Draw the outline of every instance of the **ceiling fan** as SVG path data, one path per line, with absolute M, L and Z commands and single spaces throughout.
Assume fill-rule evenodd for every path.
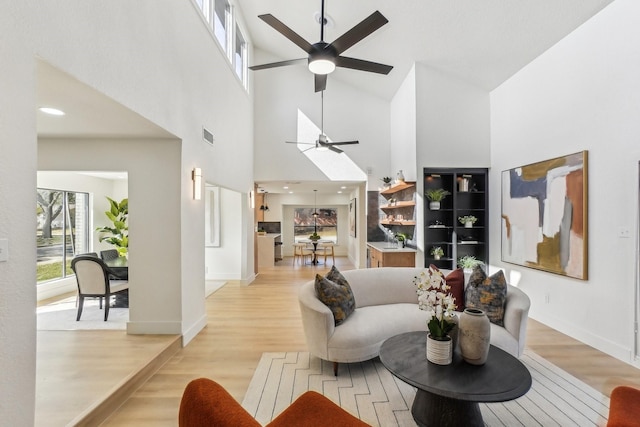
M 324 12 L 324 0 L 322 0 L 320 22 L 320 41 L 312 45 L 270 13 L 257 16 L 305 51 L 308 57 L 248 67 L 252 70 L 260 70 L 296 64 L 307 61 L 309 69 L 314 74 L 315 82 L 315 92 L 326 90 L 327 75 L 334 71 L 336 67 L 341 67 L 387 75 L 394 68 L 388 65 L 347 57 L 340 55 L 345 51 L 387 23 L 388 21 L 378 10 L 373 13 L 330 44 L 324 41 L 324 27 L 327 21 Z
M 287 143 L 306 145 L 311 145 L 313 146 L 302 151 L 304 152 L 314 148 L 319 151 L 323 151 L 330 150 L 339 154 L 344 152 L 335 146 L 342 145 L 350 145 L 359 144 L 359 141 L 355 140 L 351 141 L 330 142 L 324 132 L 324 90 L 321 93 L 321 132 L 319 135 L 317 140 L 313 143 L 285 141 Z

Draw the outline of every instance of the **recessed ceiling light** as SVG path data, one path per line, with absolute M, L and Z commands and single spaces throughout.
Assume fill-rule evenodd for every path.
M 295 193 L 292 191 L 287 192 L 290 194 L 291 194 Z
M 345 189 L 348 187 L 345 186 L 341 186 L 341 189 Z
M 289 189 L 289 187 L 287 186 L 283 186 L 283 189 Z
M 40 107 L 39 109 L 40 111 L 50 115 L 61 116 L 65 115 L 65 112 L 61 110 L 55 108 L 49 107 Z
M 342 194 L 342 191 L 338 190 L 340 191 L 337 191 L 338 194 Z

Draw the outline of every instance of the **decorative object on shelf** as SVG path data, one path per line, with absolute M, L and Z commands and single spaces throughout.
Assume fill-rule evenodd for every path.
M 316 241 L 320 239 L 322 237 L 315 232 L 309 236 L 309 239 L 313 241 L 315 240 Z
M 262 228 L 259 228 L 257 232 L 258 235 L 266 235 L 266 231 Z
M 490 322 L 484 311 L 474 308 L 468 308 L 461 314 L 458 325 L 458 340 L 462 357 L 468 363 L 475 365 L 482 365 L 486 362 L 490 346 Z
M 502 171 L 501 224 L 503 230 L 509 230 L 509 233 L 503 233 L 501 244 L 502 261 L 578 279 L 588 280 L 588 150 Z
M 459 222 L 464 225 L 465 228 L 472 228 L 474 223 L 478 220 L 475 216 L 471 215 L 463 215 L 465 216 L 458 217 Z
M 430 317 L 427 323 L 429 331 L 426 348 L 427 359 L 433 363 L 444 365 L 450 364 L 452 360 L 453 344 L 450 333 L 456 325 L 452 317 L 456 307 L 453 296 L 447 291 L 451 288 L 446 284 L 444 276 L 440 270 L 433 266 L 413 278 L 413 283 L 417 287 L 416 292 L 418 296 L 418 305 L 419 309 L 427 311 Z
M 401 183 L 405 181 L 405 179 L 402 170 L 399 170 L 399 171 L 396 178 L 396 183 Z
M 391 185 L 392 178 L 390 177 L 384 177 L 380 179 L 384 182 L 383 183 L 384 188 L 389 188 Z
M 458 261 L 458 266 L 463 269 L 466 270 L 472 270 L 475 266 L 484 264 L 484 262 L 476 258 L 475 256 L 471 255 L 466 255 L 464 256 L 459 258 Z
M 425 190 L 425 195 L 430 202 L 429 209 L 434 210 L 440 210 L 441 202 L 446 196 L 451 194 L 450 192 L 442 188 L 436 189 L 429 189 Z
M 388 199 L 388 206 L 395 206 L 397 202 L 397 199 L 393 197 L 392 197 Z
M 470 176 L 466 175 L 463 175 L 458 181 L 458 191 L 461 192 L 468 192 L 469 190 Z
M 444 254 L 444 253 L 443 249 L 439 246 L 435 246 L 431 248 L 430 254 L 435 258 L 433 259 L 439 260 Z
M 406 241 L 407 237 L 406 234 L 402 233 L 396 233 L 395 239 L 399 242 L 399 247 L 404 248 L 405 246 Z M 400 220 L 402 219 L 400 218 L 399 218 Z

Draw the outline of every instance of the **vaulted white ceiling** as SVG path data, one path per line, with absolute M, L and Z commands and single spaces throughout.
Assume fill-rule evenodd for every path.
M 413 64 L 417 62 L 456 76 L 487 90 L 492 90 L 595 14 L 613 0 L 345 0 L 326 0 L 325 11 L 332 23 L 325 30 L 325 42 L 331 42 L 378 9 L 389 20 L 387 24 L 345 52 L 346 56 L 392 65 L 394 69 L 387 76 L 340 68 L 329 76 L 327 89 L 331 89 L 331 79 L 339 79 L 390 100 Z M 321 0 L 236 0 L 246 21 L 246 26 L 255 47 L 266 52 L 275 60 L 286 60 L 306 57 L 306 53 L 256 16 L 269 12 L 312 44 L 320 40 L 320 26 L 313 18 L 320 10 Z M 254 72 L 267 73 L 278 73 L 278 68 Z M 309 88 L 313 91 L 313 77 L 309 74 Z M 254 60 L 249 65 L 258 65 Z

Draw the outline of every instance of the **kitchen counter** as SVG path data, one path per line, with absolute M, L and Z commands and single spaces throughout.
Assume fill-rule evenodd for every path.
M 388 267 L 415 267 L 415 261 L 417 250 L 412 248 L 398 248 L 396 243 L 380 242 L 367 242 L 367 264 L 369 268 Z
M 269 233 L 262 235 L 258 234 L 258 267 L 267 267 L 274 266 L 275 262 L 282 259 L 281 246 L 282 242 L 280 233 Z
M 404 248 L 398 248 L 396 243 L 380 242 L 367 242 L 367 245 L 381 252 L 408 252 L 417 253 L 416 249 L 406 247 Z

